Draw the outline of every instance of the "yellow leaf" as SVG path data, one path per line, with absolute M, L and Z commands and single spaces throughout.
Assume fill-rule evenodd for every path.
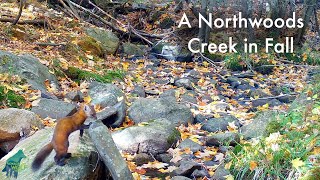
M 225 164 L 225 169 L 229 169 L 228 170 L 231 168 L 232 162 L 229 162 Z
M 258 166 L 257 162 L 253 161 L 251 161 L 250 164 L 250 170 L 252 171 Z
M 227 180 L 234 180 L 234 179 L 233 175 L 228 175 L 223 177 Z
M 90 96 L 86 96 L 85 98 L 84 96 L 84 102 L 87 104 L 89 104 L 92 100 Z
M 301 158 L 298 158 L 291 161 L 293 167 L 297 169 L 300 167 L 305 165 L 305 163 L 304 162 L 299 159 Z

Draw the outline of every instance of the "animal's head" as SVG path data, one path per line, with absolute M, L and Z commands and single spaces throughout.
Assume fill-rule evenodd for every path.
M 97 119 L 96 112 L 93 105 L 83 105 L 83 108 L 82 106 L 84 113 L 85 111 L 86 116 L 88 117 L 92 117 L 96 119 Z

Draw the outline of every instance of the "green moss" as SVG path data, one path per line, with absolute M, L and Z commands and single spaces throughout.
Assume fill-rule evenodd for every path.
M 113 82 L 111 81 L 115 79 L 119 79 L 123 80 L 124 76 L 124 72 L 120 70 L 110 70 L 106 71 L 103 75 L 98 74 L 87 71 L 85 71 L 75 67 L 69 67 L 69 69 L 65 72 L 69 78 L 70 78 L 77 81 L 82 80 L 93 80 L 104 83 L 108 83 Z
M 281 127 L 281 125 L 278 121 L 274 120 L 272 121 L 268 124 L 268 125 L 266 129 L 268 135 L 269 134 L 274 133 L 280 131 Z
M 227 55 L 224 60 L 225 62 L 225 66 L 229 69 L 233 71 L 241 71 L 245 69 L 246 68 L 242 65 L 243 63 L 243 58 L 240 54 L 236 53 L 232 53 L 234 54 Z
M 22 106 L 26 102 L 24 98 L 24 97 L 21 96 L 16 94 L 16 93 L 10 90 L 7 91 L 5 86 L 0 86 L 0 103 L 2 106 L 6 106 L 14 108 L 18 108 Z
M 103 52 L 101 44 L 94 39 L 94 38 L 87 36 L 83 38 L 81 38 L 83 39 L 78 42 L 78 45 L 82 50 L 86 52 L 90 51 L 91 53 L 92 54 L 98 56 L 103 56 L 104 53 Z
M 167 140 L 168 144 L 175 144 L 173 143 L 177 142 L 178 139 L 180 139 L 181 135 L 179 131 L 176 129 L 174 129 L 174 130 L 170 135 Z
M 254 67 L 257 67 L 254 70 L 261 73 L 262 74 L 268 74 L 272 72 L 274 68 L 275 67 L 271 65 L 273 65 L 269 60 L 269 58 L 260 58 L 259 62 L 255 63 L 254 62 Z

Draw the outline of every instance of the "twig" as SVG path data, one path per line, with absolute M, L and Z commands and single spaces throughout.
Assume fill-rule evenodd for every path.
M 12 25 L 16 25 L 18 22 L 22 14 L 23 6 L 26 0 L 20 0 L 20 3 L 19 12 L 16 18 L 12 23 Z
M 53 43 L 49 43 L 35 42 L 37 43 L 33 43 L 40 46 L 64 46 L 67 44 L 59 43 L 60 44 Z
M 25 24 L 38 25 L 43 26 L 47 24 L 47 21 L 45 20 L 25 20 L 23 21 L 18 21 L 17 24 Z M 15 20 L 16 19 L 6 18 L 0 18 L 0 22 L 14 22 Z
M 215 67 L 218 67 L 214 64 L 220 64 L 220 62 L 215 62 L 209 58 L 205 56 L 200 52 L 201 53 L 199 53 L 201 57 L 211 64 Z
M 73 14 L 71 15 L 77 19 L 80 19 L 80 17 L 79 17 L 74 13 L 72 9 L 65 4 L 63 0 L 58 0 L 59 2 L 60 3 L 61 3 L 66 10 L 71 14 Z

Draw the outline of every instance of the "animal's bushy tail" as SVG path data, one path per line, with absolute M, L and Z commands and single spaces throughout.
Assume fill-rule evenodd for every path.
M 52 151 L 53 150 L 53 146 L 51 142 L 50 143 L 43 147 L 37 154 L 33 162 L 32 163 L 32 169 L 33 171 L 37 171 L 41 166 L 44 161 L 49 155 Z

